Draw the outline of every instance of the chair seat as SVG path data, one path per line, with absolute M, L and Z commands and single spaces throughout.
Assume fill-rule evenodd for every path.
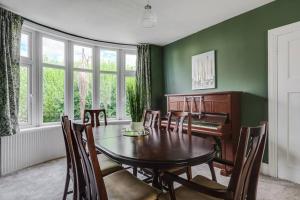
M 123 169 L 121 165 L 109 158 L 103 154 L 98 154 L 97 157 L 100 164 L 101 162 L 101 168 L 100 166 L 102 174 L 104 176 L 108 175 L 112 173 Z
M 105 177 L 104 176 L 104 180 L 108 196 L 108 199 L 113 200 L 157 200 L 158 196 L 161 192 L 133 176 L 132 174 L 125 170 L 121 170 L 121 171 L 116 172 Z
M 221 199 L 217 198 L 204 194 L 188 188 L 184 186 L 181 186 L 176 189 L 175 190 L 176 200 L 219 200 Z M 226 190 L 226 187 L 205 177 L 199 175 L 192 179 L 192 181 L 200 185 L 214 189 L 225 190 Z M 170 200 L 170 196 L 169 193 L 165 193 L 159 197 L 159 200 Z

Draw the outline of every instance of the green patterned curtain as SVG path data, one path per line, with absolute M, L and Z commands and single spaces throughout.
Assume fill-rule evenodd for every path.
M 142 44 L 137 46 L 137 60 L 136 81 L 136 86 L 138 91 L 141 96 L 141 104 L 144 108 L 149 109 L 151 108 L 151 79 L 150 58 L 150 45 L 146 44 Z
M 15 14 L 0 7 L 0 136 L 4 136 L 11 135 L 17 133 L 19 129 L 18 124 L 18 114 L 19 92 L 19 86 L 20 82 L 19 78 L 20 72 L 20 67 L 19 63 L 20 57 L 20 47 L 21 29 L 23 21 L 22 17 Z

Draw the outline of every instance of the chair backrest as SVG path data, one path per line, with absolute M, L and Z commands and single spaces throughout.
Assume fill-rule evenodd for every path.
M 66 152 L 67 164 L 68 169 L 70 169 L 72 165 L 70 152 L 69 146 L 67 140 L 66 130 L 64 129 L 66 129 L 65 124 L 68 120 L 69 122 L 68 116 L 62 116 L 61 119 L 61 124 L 64 141 L 65 147 Z
M 184 125 L 185 120 L 187 120 L 186 125 L 188 135 L 189 134 L 191 134 L 191 123 L 192 119 L 191 114 L 190 112 L 174 111 L 170 111 L 169 113 L 168 111 L 168 117 L 167 130 L 170 130 L 172 125 L 172 119 L 176 120 L 175 121 L 175 125 L 174 123 L 173 130 L 174 132 L 178 132 L 182 133 L 183 132 L 183 128 L 185 124 Z
M 66 145 L 67 143 L 71 163 L 73 174 L 74 187 L 73 190 L 73 199 L 76 200 L 83 199 L 81 198 L 85 196 L 85 184 L 83 180 L 84 178 L 82 166 L 80 157 L 76 143 L 73 131 L 71 127 L 71 122 L 66 115 L 62 119 L 62 124 L 63 132 L 65 136 L 66 140 Z
M 159 127 L 161 126 L 161 122 L 160 117 L 161 119 L 161 115 L 160 111 L 149 110 L 145 110 L 144 112 L 143 121 L 143 126 L 146 127 L 155 127 L 155 126 Z
M 237 151 L 235 162 L 231 178 L 228 187 L 228 195 L 229 199 L 240 200 L 245 200 L 243 199 L 252 200 L 256 200 L 256 194 L 259 171 L 261 164 L 266 142 L 267 134 L 267 124 L 265 121 L 261 126 L 255 127 L 245 127 L 241 128 L 241 132 L 239 141 Z
M 108 198 L 104 182 L 102 173 L 100 168 L 100 164 L 98 160 L 97 155 L 96 148 L 93 135 L 92 126 L 91 124 L 86 125 L 84 124 L 73 124 L 74 129 L 76 137 L 77 137 L 78 146 L 80 153 L 85 176 L 86 190 L 86 194 L 87 198 L 85 199 L 94 200 L 107 200 Z M 87 150 L 82 144 L 82 134 L 85 133 L 87 145 Z
M 106 110 L 104 109 L 86 109 L 84 110 L 83 123 L 88 123 L 90 120 L 90 122 L 93 127 L 96 126 L 96 127 L 100 126 L 100 113 L 104 114 L 103 115 L 104 120 L 104 124 L 107 125 L 107 121 Z

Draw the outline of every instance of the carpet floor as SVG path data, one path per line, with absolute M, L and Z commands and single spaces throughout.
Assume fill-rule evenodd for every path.
M 0 178 L 0 199 L 3 200 L 61 200 L 65 181 L 65 171 L 66 159 L 62 158 L 44 163 L 39 165 L 28 168 Z M 265 176 L 260 176 L 259 183 L 257 200 L 300 200 L 300 185 L 286 181 L 280 180 Z M 194 176 L 198 174 L 204 175 L 210 178 L 210 173 L 208 168 L 205 164 L 201 166 L 193 167 L 192 171 Z M 218 182 L 227 185 L 229 181 L 228 177 L 219 176 L 219 171 L 217 168 L 216 170 Z M 71 194 L 67 199 L 71 199 Z

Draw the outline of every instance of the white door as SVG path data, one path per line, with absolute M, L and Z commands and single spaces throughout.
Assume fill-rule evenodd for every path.
M 294 182 L 300 183 L 300 29 L 278 36 L 278 128 L 278 144 L 277 148 L 278 156 L 278 177 L 284 179 L 290 180 Z

